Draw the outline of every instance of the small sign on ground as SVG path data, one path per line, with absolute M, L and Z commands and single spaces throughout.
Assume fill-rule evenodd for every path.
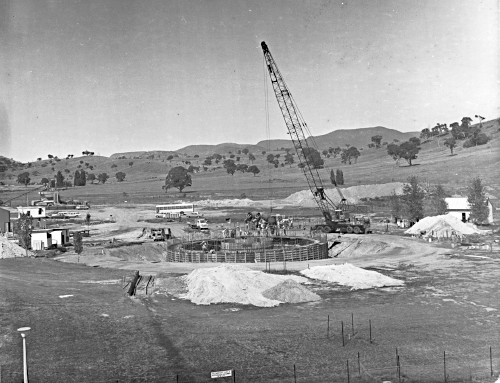
M 228 377 L 232 376 L 232 370 L 227 370 L 225 371 L 221 371 L 211 372 L 211 378 L 215 378 Z

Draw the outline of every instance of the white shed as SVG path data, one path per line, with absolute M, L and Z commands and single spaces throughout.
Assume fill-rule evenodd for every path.
M 65 228 L 55 228 L 57 229 L 52 229 L 51 236 L 52 234 L 52 244 L 55 245 L 60 246 L 64 246 L 68 243 L 70 242 L 69 229 Z
M 18 214 L 18 218 L 20 218 L 22 213 L 32 217 L 33 218 L 45 218 L 46 216 L 46 208 L 41 206 L 31 206 L 23 207 L 19 206 L 18 208 L 17 206 Z
M 471 209 L 467 197 L 452 197 L 444 199 L 448 207 L 447 209 L 447 213 L 459 219 L 463 222 L 468 222 L 470 219 L 470 215 Z M 489 199 L 487 201 L 488 210 L 488 214 L 487 223 L 493 223 L 493 207 Z
M 31 246 L 32 250 L 40 250 L 47 249 L 51 247 L 52 247 L 53 242 L 52 241 L 52 233 L 51 235 L 52 230 L 34 230 L 31 234 Z

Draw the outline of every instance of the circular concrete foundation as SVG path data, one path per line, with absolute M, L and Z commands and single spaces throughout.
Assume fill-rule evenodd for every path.
M 252 237 L 224 238 L 213 238 L 204 240 L 184 241 L 180 240 L 167 242 L 166 261 L 171 262 L 188 262 L 245 263 L 291 261 L 301 261 L 328 258 L 328 243 L 313 238 L 276 236 L 268 237 L 250 236 Z

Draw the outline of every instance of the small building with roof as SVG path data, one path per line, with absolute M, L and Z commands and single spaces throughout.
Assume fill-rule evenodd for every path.
M 6 209 L 2 208 L 0 208 L 0 233 L 5 233 L 12 232 L 12 227 L 10 217 L 10 211 Z
M 65 246 L 70 242 L 69 229 L 67 228 L 55 228 L 53 229 L 47 229 L 33 230 L 31 234 L 31 246 L 32 250 L 41 250 L 48 249 L 52 247 Z
M 450 197 L 444 199 L 448 207 L 447 210 L 448 214 L 452 215 L 457 218 L 464 222 L 469 222 L 470 218 L 471 208 L 468 202 L 468 197 Z M 492 224 L 494 219 L 493 214 L 493 206 L 490 200 L 491 199 L 487 199 L 488 213 L 488 217 L 485 223 Z

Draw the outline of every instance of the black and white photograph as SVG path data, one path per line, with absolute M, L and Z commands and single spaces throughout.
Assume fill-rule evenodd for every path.
M 0 383 L 282 383 L 500 383 L 500 0 L 0 0 Z

